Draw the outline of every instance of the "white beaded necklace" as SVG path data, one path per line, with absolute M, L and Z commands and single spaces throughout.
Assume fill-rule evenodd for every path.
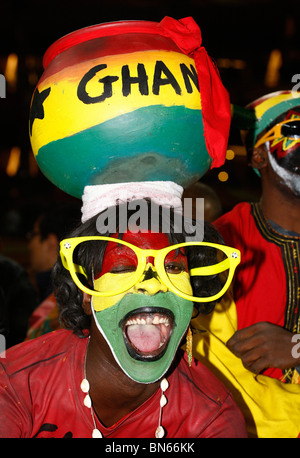
M 90 395 L 89 396 L 90 385 L 86 377 L 86 363 L 87 349 L 86 351 L 84 367 L 84 377 L 80 385 L 82 392 L 86 394 L 84 401 L 84 406 L 90 409 L 93 422 L 94 426 L 92 433 L 92 438 L 103 438 L 101 431 L 97 428 L 95 418 L 92 402 Z M 163 408 L 168 402 L 166 397 L 164 393 L 168 388 L 169 384 L 166 378 L 163 378 L 160 384 L 160 387 L 162 392 L 160 400 L 160 404 L 159 419 L 158 426 L 155 432 L 155 438 L 162 438 L 165 434 L 165 430 L 161 424 L 162 420 L 162 412 Z
M 84 378 L 81 383 L 80 387 L 83 392 L 87 394 L 86 395 L 84 399 L 84 405 L 91 410 L 91 414 L 94 426 L 94 428 L 92 432 L 92 438 L 102 438 L 103 436 L 101 432 L 97 429 L 92 404 L 91 398 L 89 394 L 89 390 L 90 388 L 88 380 Z

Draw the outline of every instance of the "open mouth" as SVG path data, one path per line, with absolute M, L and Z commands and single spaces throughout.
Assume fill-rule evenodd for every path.
M 174 325 L 174 316 L 172 312 L 166 309 L 157 307 L 146 307 L 137 309 L 127 314 L 124 319 L 120 322 L 126 347 L 131 357 L 137 360 L 146 361 L 153 361 L 162 357 L 166 350 L 171 336 Z

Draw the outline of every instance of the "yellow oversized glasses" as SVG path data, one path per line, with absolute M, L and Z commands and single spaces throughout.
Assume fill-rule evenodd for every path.
M 274 126 L 261 137 L 256 143 L 254 147 L 256 148 L 268 141 L 276 139 L 285 138 L 292 139 L 290 140 L 300 139 L 300 117 L 296 117 L 279 123 Z
M 121 239 L 102 236 L 87 236 L 65 239 L 60 244 L 60 254 L 63 266 L 68 270 L 77 287 L 88 294 L 99 297 L 108 297 L 124 293 L 130 289 L 139 282 L 144 281 L 149 272 L 149 258 L 154 259 L 152 273 L 172 292 L 185 299 L 196 302 L 209 302 L 220 298 L 227 290 L 232 280 L 235 269 L 240 261 L 240 253 L 237 249 L 222 245 L 204 242 L 188 242 L 172 245 L 159 250 L 149 249 L 142 249 Z M 105 275 L 118 276 L 120 281 L 104 282 L 94 281 L 94 288 L 87 283 L 87 275 L 84 268 L 77 261 L 83 257 L 94 264 L 95 278 L 104 277 Z M 180 289 L 179 275 L 187 275 L 197 286 L 195 291 L 188 294 L 186 288 Z M 96 268 L 96 260 L 105 254 L 112 269 L 101 272 L 102 266 Z M 109 260 L 115 259 L 115 264 Z M 107 285 L 113 285 L 110 289 Z

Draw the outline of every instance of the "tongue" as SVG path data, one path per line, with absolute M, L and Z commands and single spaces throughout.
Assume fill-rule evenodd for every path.
M 151 325 L 140 325 L 130 325 L 127 329 L 127 333 L 128 337 L 133 345 L 141 352 L 150 353 L 158 349 L 161 342 L 160 326 Z

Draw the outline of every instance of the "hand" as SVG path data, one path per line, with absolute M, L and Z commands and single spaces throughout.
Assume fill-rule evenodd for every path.
M 270 367 L 285 369 L 296 367 L 300 364 L 300 356 L 296 359 L 291 352 L 296 343 L 292 341 L 293 333 L 277 325 L 266 322 L 260 322 L 238 331 L 227 341 L 227 346 L 236 356 L 240 357 L 245 368 L 257 374 Z

